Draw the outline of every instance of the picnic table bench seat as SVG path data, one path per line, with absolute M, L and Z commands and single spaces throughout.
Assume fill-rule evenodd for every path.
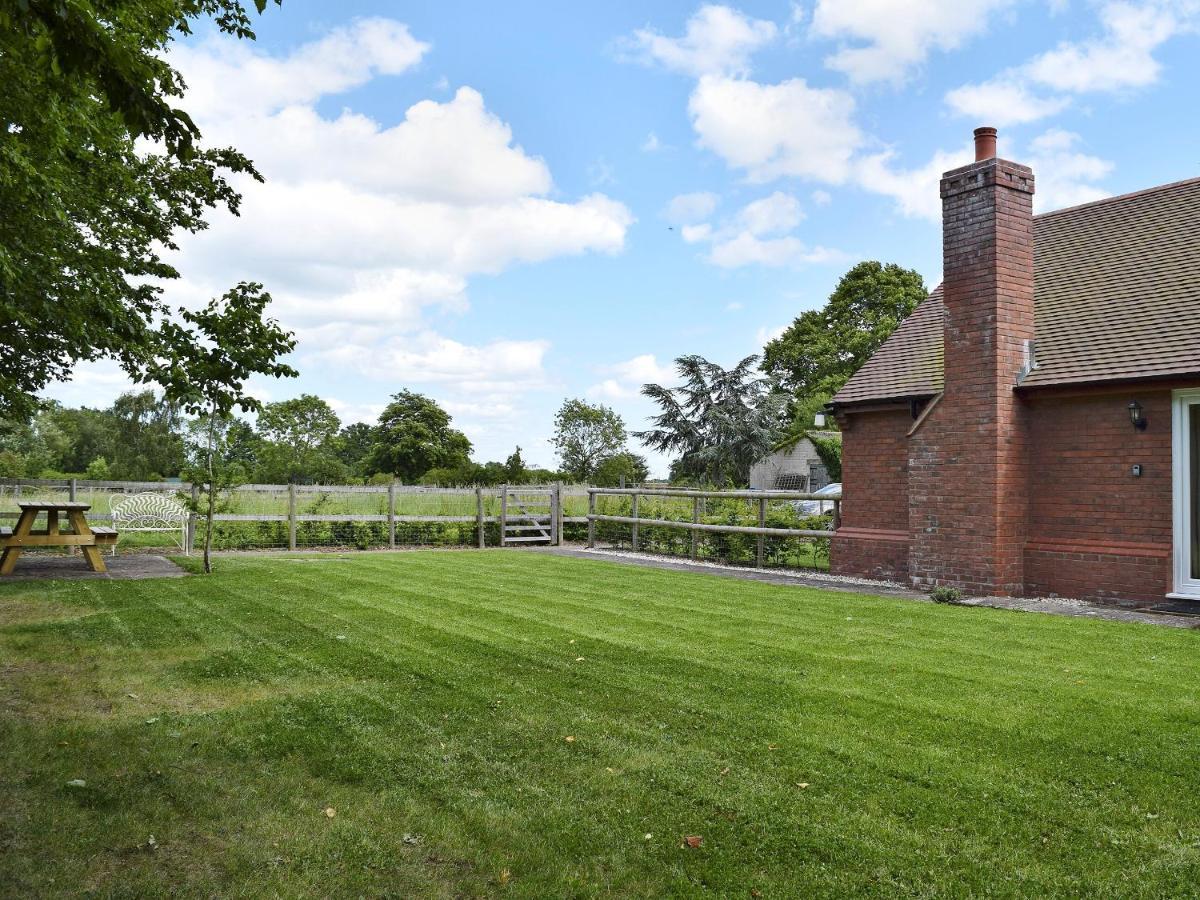
M 91 526 L 91 532 L 95 535 L 97 544 L 116 544 L 119 536 L 117 529 L 112 527 L 104 526 Z

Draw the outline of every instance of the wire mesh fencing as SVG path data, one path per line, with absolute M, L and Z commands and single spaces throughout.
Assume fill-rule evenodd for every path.
M 396 485 L 280 485 L 247 484 L 218 493 L 211 545 L 218 551 L 380 549 L 394 547 L 500 547 L 503 487 L 451 488 Z M 20 502 L 65 498 L 90 504 L 87 519 L 96 525 L 112 522 L 112 505 L 117 498 L 148 491 L 171 497 L 184 506 L 196 496 L 192 485 L 186 483 L 0 479 L 0 522 L 17 519 Z M 563 540 L 583 540 L 586 533 L 586 487 L 538 486 L 537 491 L 556 491 Z M 171 550 L 172 540 L 168 535 L 122 530 L 119 549 Z M 200 547 L 205 542 L 206 522 L 203 515 L 191 515 L 189 533 L 191 546 Z
M 589 546 L 750 567 L 828 570 L 829 548 L 841 500 L 804 493 L 769 491 L 712 491 L 659 488 L 630 488 L 626 489 L 591 489 L 589 505 Z

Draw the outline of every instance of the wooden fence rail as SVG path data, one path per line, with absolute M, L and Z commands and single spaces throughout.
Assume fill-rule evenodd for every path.
M 691 533 L 690 558 L 697 557 L 697 536 L 701 533 L 724 533 L 752 535 L 757 537 L 756 558 L 759 567 L 763 566 L 765 558 L 765 537 L 799 538 L 829 538 L 840 525 L 840 495 L 823 495 L 803 492 L 738 490 L 722 491 L 643 486 L 614 488 L 588 488 L 588 548 L 595 548 L 596 522 L 606 522 L 631 525 L 631 547 L 636 552 L 639 548 L 639 526 L 687 529 Z M 766 527 L 767 506 L 772 501 L 814 501 L 833 504 L 833 521 L 831 530 Z M 700 521 L 702 504 L 706 499 L 728 499 L 756 501 L 758 526 L 704 523 Z M 692 521 L 639 517 L 639 497 L 692 498 Z M 597 497 L 602 495 L 630 496 L 632 516 L 597 514 Z

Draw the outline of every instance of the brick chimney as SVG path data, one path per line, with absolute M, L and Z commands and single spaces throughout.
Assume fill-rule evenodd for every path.
M 1027 516 L 1024 464 L 1026 437 L 1021 405 L 1013 390 L 1034 334 L 1033 204 L 1034 176 L 1028 167 L 996 157 L 996 129 L 980 128 L 975 130 L 976 162 L 945 173 L 939 186 L 943 205 L 944 388 L 942 397 L 910 438 L 910 572 L 916 584 L 949 584 L 983 594 L 1021 593 L 1023 587 L 1023 549 Z

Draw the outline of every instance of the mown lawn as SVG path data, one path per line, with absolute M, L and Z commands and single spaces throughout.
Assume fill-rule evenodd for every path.
M 351 559 L 220 559 L 216 576 L 161 581 L 0 585 L 0 893 L 15 897 L 91 894 L 106 896 L 628 896 L 1001 895 L 1184 896 L 1200 885 L 1200 632 L 871 598 L 509 551 L 365 554 Z

